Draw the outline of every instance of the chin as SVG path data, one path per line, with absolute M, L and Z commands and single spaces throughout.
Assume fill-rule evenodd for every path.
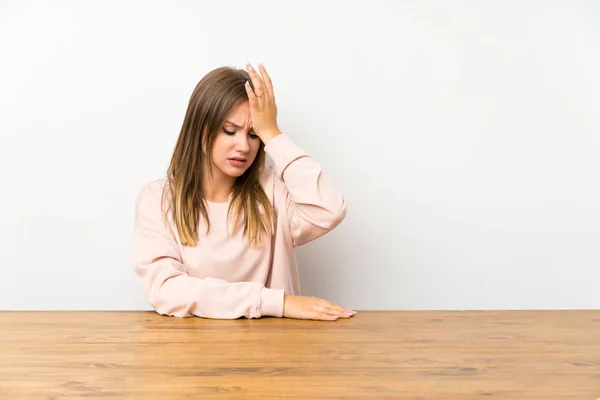
M 223 172 L 227 175 L 233 178 L 237 178 L 243 175 L 247 170 L 248 169 L 240 170 L 242 169 L 233 168 L 229 168 L 224 171 Z

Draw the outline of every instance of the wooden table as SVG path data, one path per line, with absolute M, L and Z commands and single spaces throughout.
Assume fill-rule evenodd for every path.
M 0 398 L 13 400 L 45 400 L 101 398 L 114 399 L 409 399 L 466 400 L 470 399 L 556 399 L 595 400 L 600 397 L 600 311 L 508 311 L 502 312 L 362 311 L 352 319 L 324 322 L 268 318 L 256 320 L 215 320 L 163 317 L 151 312 L 0 312 Z

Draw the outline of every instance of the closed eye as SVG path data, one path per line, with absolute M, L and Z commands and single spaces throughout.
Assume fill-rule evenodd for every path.
M 260 137 L 253 132 L 254 131 L 249 131 L 248 134 L 252 139 L 257 139 Z M 230 131 L 224 128 L 223 127 L 223 132 L 228 135 L 235 135 L 236 133 L 236 131 Z

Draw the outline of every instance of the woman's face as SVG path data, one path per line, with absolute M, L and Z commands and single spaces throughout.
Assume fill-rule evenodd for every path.
M 249 101 L 245 100 L 240 102 L 233 108 L 215 139 L 212 150 L 212 162 L 213 176 L 217 179 L 226 177 L 235 178 L 239 177 L 251 166 L 255 159 L 260 146 L 261 140 L 252 130 L 252 124 L 249 105 Z

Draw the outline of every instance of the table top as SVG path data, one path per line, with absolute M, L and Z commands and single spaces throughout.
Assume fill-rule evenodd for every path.
M 557 310 L 553 311 L 361 311 L 351 319 L 326 322 L 274 318 L 226 320 L 166 317 L 148 311 L 0 311 L 0 399 L 44 400 L 106 398 L 115 399 L 373 399 L 550 399 L 597 400 L 600 396 L 600 310 Z

